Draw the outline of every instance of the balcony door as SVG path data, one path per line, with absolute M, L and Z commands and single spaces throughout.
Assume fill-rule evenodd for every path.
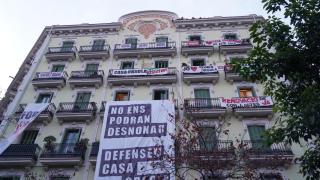
M 128 91 L 118 91 L 120 92 L 116 92 L 115 101 L 129 101 L 130 97 L 130 92 Z
M 203 59 L 192 59 L 191 63 L 193 67 L 194 66 L 205 66 L 205 60 Z
M 75 102 L 74 107 L 74 111 L 82 111 L 87 109 L 90 101 L 91 93 L 92 92 L 80 92 L 79 94 L 78 92 Z
M 41 93 L 43 94 L 39 94 L 38 99 L 37 97 L 36 103 L 50 103 L 53 95 L 53 93 Z
M 105 44 L 105 40 L 101 39 L 97 39 L 99 40 L 94 40 L 92 48 L 92 51 L 99 51 L 103 50 Z
M 137 46 L 138 39 L 136 38 L 126 38 L 125 40 L 125 44 L 131 44 L 131 48 L 135 49 Z
M 71 52 L 74 45 L 74 41 L 64 41 L 61 49 L 61 52 Z
M 257 149 L 268 149 L 268 148 L 264 143 L 263 135 L 265 131 L 265 126 L 263 125 L 251 125 L 247 127 L 250 138 L 252 144 L 252 148 Z
M 98 71 L 99 64 L 87 64 L 85 70 L 85 75 L 86 77 L 90 77 L 92 76 L 97 75 L 97 71 Z
M 23 132 L 23 133 L 22 140 L 21 138 L 20 144 L 34 144 L 35 141 L 38 134 L 38 130 L 27 130 Z
M 201 151 L 210 152 L 214 150 L 217 146 L 217 140 L 215 127 L 201 127 L 199 134 L 199 139 L 200 149 Z
M 121 67 L 119 68 L 124 69 L 134 69 L 134 62 L 132 61 L 124 61 L 121 63 Z
M 212 105 L 210 97 L 210 93 L 209 89 L 196 89 L 194 90 L 195 100 L 195 107 L 204 108 L 211 108 L 212 106 Z
M 162 60 L 158 61 L 155 61 L 155 68 L 168 68 L 168 61 L 166 60 Z
M 0 176 L 0 180 L 20 180 L 20 177 L 18 176 Z
M 239 89 L 238 87 L 239 97 L 244 98 L 250 97 L 254 97 L 255 95 L 254 91 L 252 87 L 240 87 Z
M 154 90 L 153 96 L 153 100 L 167 100 L 169 99 L 168 90 Z
M 64 136 L 62 143 L 60 147 L 61 147 L 60 152 L 63 153 L 73 153 L 75 148 L 76 143 L 78 142 L 80 137 L 81 131 L 80 129 L 67 129 Z

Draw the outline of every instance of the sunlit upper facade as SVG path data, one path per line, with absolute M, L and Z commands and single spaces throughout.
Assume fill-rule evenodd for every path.
M 261 179 L 303 179 L 298 173 L 298 166 L 292 162 L 293 157 L 302 153 L 301 147 L 289 147 L 282 143 L 257 151 L 261 141 L 261 134 L 268 128 L 272 126 L 275 115 L 272 111 L 272 107 L 225 108 L 218 102 L 220 97 L 258 98 L 264 96 L 263 85 L 245 81 L 229 64 L 234 60 L 242 60 L 253 47 L 249 39 L 249 28 L 254 22 L 264 20 L 262 16 L 252 15 L 227 17 L 195 18 L 187 19 L 178 17 L 175 13 L 164 11 L 144 11 L 127 14 L 119 18 L 118 22 L 97 24 L 57 25 L 46 27 L 28 56 L 10 87 L 2 104 L 3 118 L 1 129 L 2 138 L 6 137 L 15 126 L 15 120 L 21 114 L 28 103 L 50 102 L 50 106 L 25 131 L 0 157 L 0 179 L 23 180 L 30 176 L 27 172 L 31 172 L 40 179 L 63 180 L 93 179 L 103 116 L 105 101 L 158 100 L 168 99 L 174 103 L 176 108 L 176 119 L 186 119 L 194 121 L 206 130 L 205 143 L 216 145 L 211 147 L 216 151 L 227 151 L 222 159 L 212 159 L 212 163 L 219 162 L 225 171 L 230 171 L 229 165 L 235 163 L 235 156 L 229 147 L 242 143 L 246 144 L 247 165 L 258 169 Z M 48 136 L 56 137 L 55 149 L 51 151 L 46 150 L 43 139 Z M 186 173 L 185 179 L 201 179 L 200 175 L 195 172 Z M 77 143 L 86 138 L 90 140 L 87 146 L 78 147 Z M 215 174 L 207 174 L 204 179 L 217 178 Z M 203 70 L 214 66 L 218 71 L 212 72 Z M 218 129 L 229 130 L 229 133 L 221 133 Z M 276 169 L 269 167 L 276 164 Z M 218 176 L 223 179 L 223 173 Z

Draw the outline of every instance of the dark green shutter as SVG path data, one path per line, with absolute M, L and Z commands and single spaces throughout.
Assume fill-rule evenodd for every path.
M 38 134 L 38 130 L 26 130 L 28 131 L 24 131 L 23 136 L 20 143 L 23 144 L 34 144 L 34 142 Z

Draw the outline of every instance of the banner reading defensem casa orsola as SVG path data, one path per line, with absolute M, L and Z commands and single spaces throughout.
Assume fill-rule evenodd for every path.
M 32 104 L 28 104 L 20 116 L 15 129 L 8 137 L 2 141 L 0 141 L 0 154 L 1 154 L 9 147 L 11 143 L 13 143 L 16 138 L 24 131 L 27 126 L 31 123 L 38 117 L 40 113 L 48 107 L 49 103 L 30 103 Z
M 175 129 L 175 117 L 174 106 L 172 102 L 165 100 L 163 101 L 115 101 L 107 103 L 104 118 L 95 173 L 95 180 L 141 180 L 146 178 L 151 179 L 156 179 L 158 178 L 170 180 L 175 178 L 173 174 L 168 174 L 168 169 L 163 169 L 163 166 L 154 165 L 155 163 L 164 164 L 167 168 L 174 169 L 174 164 L 169 163 L 164 156 L 174 157 L 174 143 L 171 137 Z

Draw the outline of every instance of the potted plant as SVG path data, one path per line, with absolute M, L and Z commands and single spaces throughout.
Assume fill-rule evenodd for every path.
M 43 142 L 45 142 L 45 145 L 44 146 L 46 150 L 50 152 L 54 151 L 54 146 L 55 146 L 54 144 L 56 140 L 57 139 L 53 136 L 48 136 L 44 138 Z

